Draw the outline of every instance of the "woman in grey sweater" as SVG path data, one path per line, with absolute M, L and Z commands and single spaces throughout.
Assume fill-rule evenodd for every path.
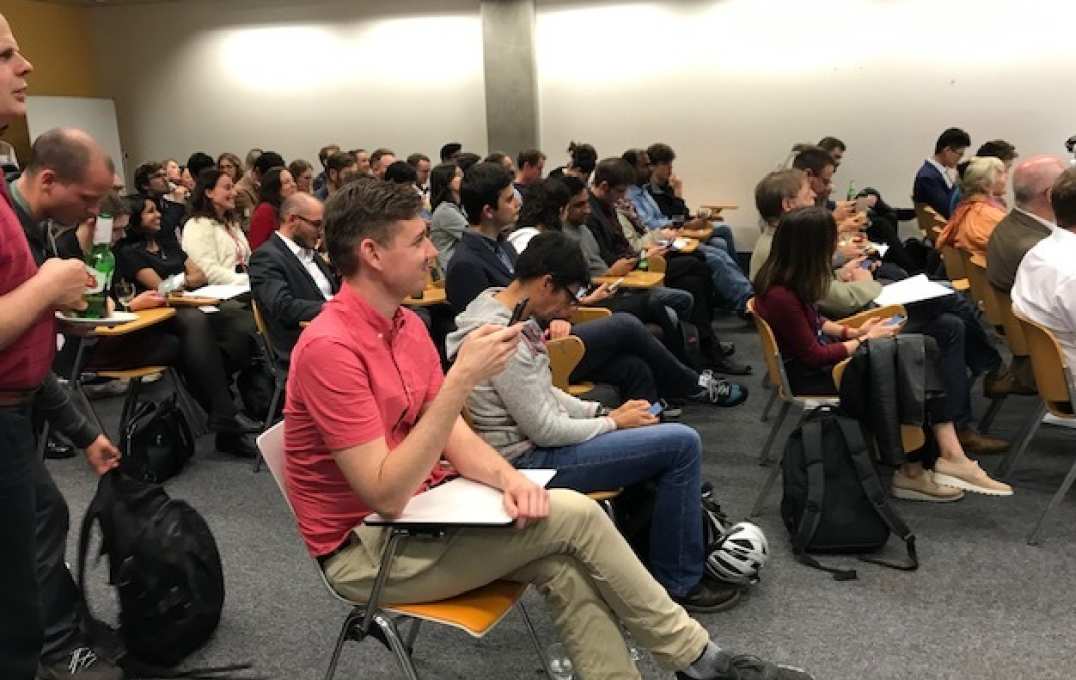
M 443 163 L 432 169 L 430 176 L 431 210 L 433 210 L 430 233 L 431 239 L 438 251 L 438 261 L 441 271 L 445 272 L 457 245 L 469 226 L 460 203 L 460 187 L 463 175 L 462 171 L 453 163 Z

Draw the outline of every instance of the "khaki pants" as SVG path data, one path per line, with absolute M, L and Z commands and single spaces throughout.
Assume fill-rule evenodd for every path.
M 500 578 L 533 584 L 548 600 L 555 624 L 580 676 L 589 680 L 607 678 L 642 678 L 629 656 L 617 621 L 621 622 L 640 645 L 650 650 L 659 663 L 671 670 L 683 670 L 700 656 L 709 638 L 705 629 L 682 609 L 648 573 L 598 504 L 575 491 L 551 490 L 551 516 L 522 530 L 510 528 L 456 530 L 439 539 L 407 538 L 401 544 L 382 595 L 382 602 L 401 603 L 433 601 L 461 594 Z M 328 580 L 341 596 L 361 603 L 366 600 L 373 585 L 388 534 L 386 530 L 362 525 L 353 530 L 360 540 L 329 559 L 323 568 Z

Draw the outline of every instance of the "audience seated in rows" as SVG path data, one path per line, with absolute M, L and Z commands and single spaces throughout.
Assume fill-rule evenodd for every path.
M 404 571 L 395 568 L 384 582 L 384 600 L 401 603 L 448 598 L 503 577 L 533 584 L 548 600 L 559 635 L 580 674 L 592 678 L 638 677 L 620 631 L 621 624 L 664 666 L 695 679 L 736 673 L 737 660 L 711 643 L 705 629 L 687 615 L 645 569 L 596 503 L 570 490 L 543 490 L 527 480 L 467 426 L 459 414 L 474 387 L 498 374 L 518 348 L 520 328 L 484 327 L 473 331 L 457 352 L 452 370 L 442 376 L 436 350 L 415 314 L 399 306 L 403 299 L 422 286 L 435 251 L 418 216 L 419 197 L 407 187 L 368 182 L 350 183 L 328 206 L 325 219 L 328 250 L 345 279 L 343 287 L 302 335 L 294 351 L 287 391 L 285 442 L 286 488 L 309 552 L 320 561 L 328 582 L 339 595 L 359 602 L 368 598 L 378 572 L 378 555 L 390 532 L 362 523 L 370 512 L 397 516 L 411 498 L 446 478 L 442 457 L 460 475 L 502 489 L 507 512 L 517 519 L 518 530 L 494 535 L 485 530 L 460 529 L 445 540 L 402 542 L 398 565 L 411 565 Z M 778 680 L 808 679 L 809 674 L 752 660 L 748 663 Z M 505 198 L 478 207 L 478 212 L 516 212 L 509 182 Z M 490 222 L 489 214 L 475 223 Z
M 546 157 L 544 153 L 537 149 L 529 149 L 519 152 L 517 156 L 513 184 L 518 200 L 522 201 L 522 194 L 528 186 L 541 181 L 544 175 L 544 168 Z
M 548 177 L 559 178 L 565 176 L 573 176 L 588 184 L 598 161 L 598 155 L 594 146 L 586 143 L 571 141 L 568 148 L 569 160 L 566 165 L 557 167 L 548 173 Z
M 306 193 L 313 195 L 315 193 L 313 188 L 314 178 L 312 165 L 307 161 L 303 159 L 297 159 L 290 162 L 287 167 L 296 185 L 297 190 Z
M 280 224 L 280 209 L 283 201 L 298 191 L 297 185 L 289 170 L 282 166 L 277 166 L 266 171 L 262 177 L 259 188 L 260 202 L 255 209 L 250 221 L 248 233 L 248 239 L 251 250 L 255 250 L 270 237 Z
M 924 204 L 930 207 L 941 216 L 948 219 L 951 215 L 950 205 L 956 182 L 955 169 L 971 143 L 970 136 L 964 131 L 958 128 L 948 128 L 939 137 L 935 146 L 934 155 L 926 160 L 916 174 L 913 186 L 913 201 L 917 204 Z
M 999 193 L 1005 193 L 1008 178 L 1004 164 L 1000 159 L 991 157 L 974 157 L 969 162 L 960 181 L 961 192 L 963 196 L 937 240 L 937 248 L 952 246 L 972 255 L 985 256 L 988 241 L 995 227 L 1005 217 L 1006 207 L 994 197 Z
M 392 150 L 385 148 L 379 148 L 370 153 L 369 158 L 369 174 L 379 179 L 385 179 L 385 173 L 390 165 L 397 161 L 395 154 Z
M 565 319 L 590 282 L 581 252 L 564 235 L 551 231 L 534 238 L 517 262 L 516 279 L 506 288 L 487 289 L 457 317 L 457 331 L 448 337 L 447 354 L 452 359 L 470 333 L 491 326 L 508 326 L 513 309 L 522 303 L 524 328 L 503 370 L 476 385 L 467 400 L 470 421 L 476 432 L 516 468 L 550 468 L 559 470 L 551 485 L 583 492 L 613 489 L 653 481 L 656 485 L 648 567 L 672 598 L 690 611 L 715 612 L 733 605 L 739 596 L 738 587 L 704 577 L 704 547 L 699 504 L 701 443 L 695 430 L 676 424 L 659 424 L 647 400 L 629 400 L 612 412 L 596 402 L 580 400 L 554 387 L 539 324 Z
M 134 174 L 134 182 L 135 192 L 148 197 L 153 200 L 161 216 L 161 240 L 173 240 L 178 246 L 182 226 L 186 219 L 186 199 L 182 202 L 175 202 L 171 197 L 174 191 L 168 180 L 166 171 L 161 164 L 154 162 L 146 162 L 137 167 Z
M 243 167 L 242 162 L 235 154 L 228 152 L 224 152 L 219 155 L 217 159 L 217 168 L 226 174 L 237 184 L 240 182 L 243 176 Z
M 1019 155 L 1012 144 L 1004 140 L 996 139 L 983 143 L 973 156 L 983 158 L 999 158 L 1003 163 L 1007 175 L 1011 172 L 1015 160 Z M 957 165 L 958 179 L 955 190 L 950 200 L 950 212 L 954 211 L 963 198 L 961 183 L 966 169 L 970 161 L 963 161 Z M 1001 187 L 999 192 L 991 195 L 999 203 L 1003 209 L 1007 209 L 1005 188 Z
M 340 145 L 330 144 L 322 147 L 318 152 L 318 158 L 319 162 L 322 167 L 322 171 L 315 177 L 313 184 L 313 192 L 316 196 L 322 191 L 327 181 L 328 173 L 328 159 L 341 151 Z
M 326 160 L 325 169 L 325 180 L 320 189 L 316 190 L 315 196 L 324 202 L 342 186 L 354 177 L 361 175 L 358 162 L 355 156 L 348 152 L 337 151 Z
M 1073 296 L 1076 292 L 1076 204 L 1076 167 L 1069 167 L 1057 177 L 1050 190 L 1050 199 L 1056 223 L 1051 233 L 1028 250 L 1019 265 L 1011 292 L 1013 309 L 1028 319 L 1049 328 L 1056 337 L 1069 367 L 1076 367 L 1076 300 Z
M 756 310 L 772 327 L 779 347 L 786 360 L 786 369 L 793 393 L 813 395 L 835 395 L 836 389 L 832 375 L 833 366 L 854 353 L 864 341 L 894 334 L 899 326 L 873 319 L 856 329 L 830 321 L 818 312 L 816 303 L 831 280 L 831 259 L 837 243 L 837 228 L 831 212 L 823 208 L 811 207 L 794 210 L 782 217 L 774 236 L 771 253 L 755 277 Z M 992 479 L 973 461 L 967 458 L 953 423 L 961 397 L 946 390 L 945 395 L 927 400 L 928 421 L 936 442 L 939 456 L 930 475 L 924 474 L 921 461 L 910 462 L 902 467 L 893 481 L 893 495 L 916 500 L 944 502 L 960 498 L 961 490 L 992 495 L 1012 495 L 1011 487 Z M 926 342 L 929 370 L 938 371 L 940 362 L 950 360 L 937 351 L 937 344 Z
M 325 302 L 339 291 L 339 280 L 334 270 L 318 251 L 318 244 L 322 237 L 323 205 L 318 199 L 299 191 L 287 198 L 281 206 L 281 225 L 251 257 L 250 268 L 251 292 L 266 322 L 275 360 L 286 366 L 290 360 L 291 352 L 301 332 L 301 323 L 313 320 L 320 312 Z

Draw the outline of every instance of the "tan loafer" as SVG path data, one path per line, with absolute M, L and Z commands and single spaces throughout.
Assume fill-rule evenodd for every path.
M 960 429 L 957 434 L 962 447 L 966 453 L 970 453 L 978 455 L 995 455 L 1005 452 L 1009 447 L 1009 442 L 1001 439 L 984 435 L 972 429 Z
M 934 479 L 932 471 L 926 471 L 915 477 L 908 476 L 898 469 L 893 477 L 891 487 L 891 495 L 897 499 L 925 502 L 944 503 L 957 501 L 963 498 L 965 494 L 963 490 L 950 486 L 939 485 Z
M 955 463 L 942 458 L 935 462 L 933 481 L 940 485 L 949 486 L 975 493 L 997 496 L 1011 496 L 1013 492 L 1012 487 L 1007 484 L 997 481 L 988 476 L 979 466 L 977 462 L 971 460 Z

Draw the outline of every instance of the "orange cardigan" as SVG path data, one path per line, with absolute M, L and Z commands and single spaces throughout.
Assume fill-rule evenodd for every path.
M 997 207 L 988 196 L 976 195 L 962 201 L 957 207 L 938 239 L 937 247 L 941 248 L 948 245 L 952 245 L 973 255 L 979 254 L 985 257 L 988 240 L 995 227 L 1005 216 L 1005 211 Z

